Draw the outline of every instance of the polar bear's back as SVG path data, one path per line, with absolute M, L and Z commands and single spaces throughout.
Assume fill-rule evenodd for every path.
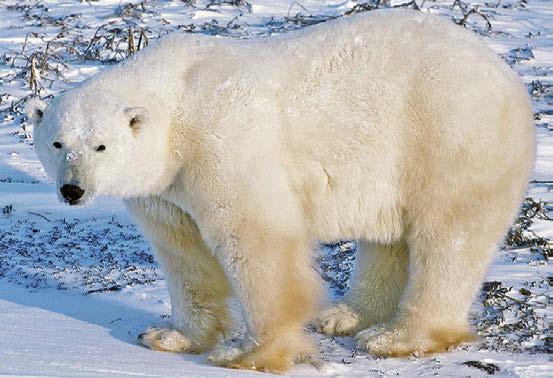
M 512 148 L 522 143 L 531 150 L 533 143 L 533 128 L 531 106 L 526 90 L 516 75 L 478 36 L 446 19 L 417 11 L 399 10 L 383 10 L 342 18 L 268 40 L 240 41 L 236 46 L 241 44 L 254 46 L 252 55 L 263 64 L 255 64 L 261 71 L 270 67 L 288 100 L 288 106 L 284 109 L 289 125 L 293 130 L 314 128 L 310 133 L 334 135 L 333 141 L 342 140 L 354 145 L 365 139 L 380 138 L 383 134 L 396 140 L 419 139 L 440 139 L 445 145 L 461 140 L 463 144 L 484 148 L 482 140 L 495 144 L 501 134 L 501 141 Z M 379 136 L 373 135 L 372 128 Z
M 411 67 L 428 57 L 437 64 L 442 60 L 456 59 L 456 63 L 462 63 L 457 59 L 477 59 L 480 63 L 489 62 L 498 63 L 500 59 L 481 40 L 476 34 L 457 25 L 451 21 L 442 17 L 411 10 L 378 10 L 341 18 L 289 33 L 255 41 L 241 41 L 237 43 L 252 44 L 261 55 L 267 51 L 273 60 L 276 55 L 283 56 L 288 62 L 323 59 L 327 56 L 343 54 L 341 58 L 346 59 L 349 52 L 357 63 L 365 62 L 379 64 L 396 62 L 404 67 L 407 62 Z
M 253 62 L 251 70 L 260 70 L 260 76 L 274 75 L 283 93 L 293 98 L 292 104 L 298 104 L 297 112 L 308 114 L 309 102 L 325 104 L 324 108 L 331 113 L 334 108 L 349 124 L 348 114 L 373 115 L 376 122 L 390 108 L 420 107 L 432 101 L 445 104 L 449 101 L 448 107 L 435 106 L 436 109 L 449 109 L 450 113 L 456 112 L 450 107 L 459 104 L 461 99 L 466 106 L 485 106 L 491 110 L 503 106 L 496 101 L 519 103 L 523 118 L 527 116 L 530 102 L 524 86 L 516 75 L 476 34 L 457 25 L 447 19 L 418 11 L 402 10 L 381 10 L 342 18 L 276 37 L 254 41 L 239 41 L 236 45 L 240 55 L 249 56 L 246 60 Z M 348 100 L 354 108 L 348 108 Z M 290 111 L 295 112 L 292 105 Z
M 474 34 L 445 19 L 411 11 L 382 11 L 333 21 L 278 38 L 271 42 L 272 67 L 277 71 L 282 67 L 287 76 L 280 79 L 287 106 L 282 110 L 288 147 L 301 172 L 298 182 L 312 182 L 304 172 L 324 183 L 327 177 L 334 183 L 334 194 L 342 191 L 339 202 L 328 196 L 323 185 L 315 202 L 325 204 L 317 215 L 324 230 L 344 213 L 357 214 L 357 204 L 346 212 L 353 188 L 360 188 L 353 204 L 365 203 L 374 208 L 385 208 L 383 219 L 398 219 L 399 208 L 408 207 L 413 214 L 422 214 L 434 201 L 446 203 L 459 195 L 459 201 L 480 199 L 487 202 L 491 193 L 501 202 L 505 220 L 514 213 L 524 192 L 534 155 L 534 135 L 531 105 L 525 88 L 512 70 Z M 339 231 L 325 236 L 330 240 L 339 235 Z

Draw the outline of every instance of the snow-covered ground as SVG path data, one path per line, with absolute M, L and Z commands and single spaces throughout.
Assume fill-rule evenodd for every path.
M 260 374 L 211 367 L 205 355 L 193 356 L 154 352 L 137 345 L 136 336 L 148 325 L 167 321 L 170 308 L 166 284 L 148 246 L 131 223 L 120 202 L 103 198 L 86 208 L 71 208 L 58 203 L 52 183 L 46 177 L 32 149 L 31 127 L 22 115 L 22 100 L 36 91 L 42 96 L 58 94 L 143 46 L 144 42 L 171 32 L 202 32 L 240 38 L 264 37 L 354 12 L 371 9 L 379 1 L 298 1 L 285 0 L 177 1 L 64 0 L 22 1 L 0 1 L 0 210 L 0 375 L 82 376 L 135 375 L 158 376 L 219 376 Z M 467 13 L 466 26 L 483 35 L 484 40 L 520 73 L 533 96 L 538 140 L 538 157 L 526 204 L 489 272 L 479 298 L 475 301 L 472 313 L 473 323 L 481 336 L 481 342 L 462 346 L 452 352 L 424 358 L 390 359 L 375 358 L 355 349 L 353 339 L 313 335 L 320 344 L 321 364 L 296 366 L 291 375 L 435 375 L 476 376 L 492 373 L 508 376 L 553 376 L 553 367 L 549 357 L 552 347 L 548 326 L 552 314 L 550 302 L 553 271 L 548 262 L 552 249 L 553 221 L 549 219 L 553 196 L 553 0 L 415 1 L 422 11 L 437 13 L 461 23 Z M 355 249 L 353 242 L 321 246 L 316 262 L 333 295 L 340 295 L 346 289 Z M 399 0 L 390 4 L 413 7 L 413 2 Z M 134 35 L 134 43 L 129 44 L 129 34 Z

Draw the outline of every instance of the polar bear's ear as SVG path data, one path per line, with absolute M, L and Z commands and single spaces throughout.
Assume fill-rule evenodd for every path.
M 146 108 L 140 107 L 130 107 L 125 109 L 125 113 L 127 117 L 129 122 L 129 127 L 134 131 L 132 132 L 139 130 L 142 125 L 147 122 L 148 116 L 148 112 Z
M 33 97 L 26 101 L 25 108 L 25 112 L 27 116 L 35 126 L 39 125 L 43 117 L 47 104 L 46 102 L 37 97 Z

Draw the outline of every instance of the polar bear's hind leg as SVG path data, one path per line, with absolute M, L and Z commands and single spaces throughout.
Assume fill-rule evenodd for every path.
M 407 246 L 402 242 L 397 242 L 388 245 L 359 241 L 351 287 L 337 306 L 324 310 L 314 321 L 315 328 L 321 333 L 336 335 L 348 335 L 373 325 L 388 322 L 396 312 L 400 297 L 404 291 L 407 280 L 408 257 Z
M 357 334 L 358 346 L 365 349 L 372 354 L 390 356 L 416 355 L 443 351 L 460 342 L 474 339 L 468 321 L 468 313 L 494 252 L 496 242 L 504 231 L 506 220 L 503 210 L 495 211 L 490 207 L 484 210 L 480 207 L 470 203 L 472 196 L 467 196 L 465 201 L 457 199 L 457 209 L 454 205 L 444 210 L 429 208 L 437 217 L 419 217 L 412 225 L 406 237 L 409 251 L 409 275 L 407 285 L 401 299 L 396 313 L 390 321 L 367 329 Z M 487 205 L 498 209 L 494 201 L 489 201 Z M 483 193 L 481 202 L 486 203 Z

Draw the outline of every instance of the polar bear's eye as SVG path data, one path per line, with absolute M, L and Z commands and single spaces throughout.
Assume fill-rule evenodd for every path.
M 96 149 L 97 152 L 101 152 L 105 150 L 106 149 L 105 145 L 101 144 L 103 145 L 99 145 Z
M 129 126 L 132 128 L 136 128 L 140 120 L 138 116 L 136 116 L 132 118 L 129 122 Z
M 62 144 L 59 142 L 55 141 L 54 143 L 53 141 L 53 147 L 58 148 L 56 149 L 60 149 L 62 148 Z

